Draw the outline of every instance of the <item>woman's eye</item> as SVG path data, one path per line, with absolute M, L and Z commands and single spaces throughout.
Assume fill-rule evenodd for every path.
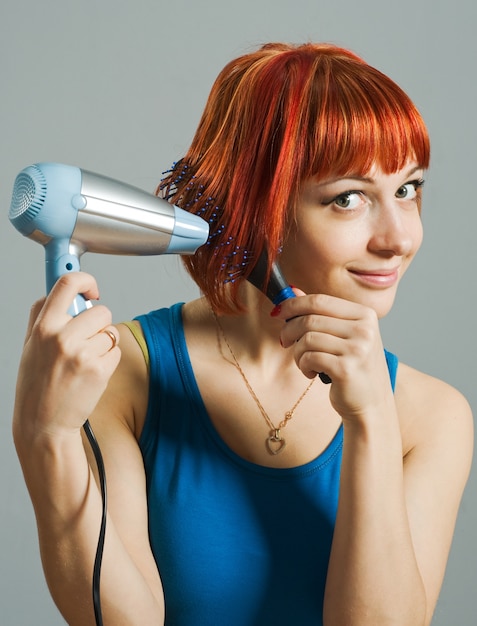
M 420 187 L 424 184 L 424 180 L 418 180 L 416 181 L 412 181 L 402 186 L 398 189 L 396 193 L 396 197 L 400 199 L 413 200 L 418 196 L 418 191 Z
M 351 210 L 357 209 L 363 202 L 362 196 L 360 192 L 356 192 L 350 191 L 336 196 L 332 202 L 340 209 Z

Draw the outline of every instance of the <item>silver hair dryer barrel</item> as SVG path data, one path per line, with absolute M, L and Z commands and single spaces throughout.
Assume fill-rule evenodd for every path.
M 25 168 L 16 177 L 9 214 L 10 221 L 20 233 L 40 243 L 45 247 L 47 292 L 62 274 L 80 269 L 80 257 L 85 251 L 108 254 L 131 255 L 192 254 L 207 241 L 209 225 L 202 219 L 142 190 L 119 181 L 72 166 L 55 163 L 39 163 Z M 77 314 L 89 305 L 79 295 L 73 306 L 73 314 Z

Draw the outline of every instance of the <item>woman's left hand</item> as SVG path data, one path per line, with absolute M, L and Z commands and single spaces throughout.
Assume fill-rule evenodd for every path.
M 392 393 L 387 365 L 379 329 L 378 319 L 374 310 L 360 304 L 324 294 L 314 295 L 306 295 L 296 290 L 298 297 L 284 301 L 275 317 L 287 321 L 281 332 L 281 342 L 284 347 L 293 349 L 296 363 L 305 376 L 311 378 L 324 371 L 332 380 L 330 392 L 330 399 L 334 409 L 345 419 L 360 420 L 377 408 L 378 414 L 392 402 Z

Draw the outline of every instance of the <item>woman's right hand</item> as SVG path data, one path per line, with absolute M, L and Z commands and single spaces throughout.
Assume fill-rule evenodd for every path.
M 81 430 L 85 421 L 90 420 L 104 462 L 108 486 L 108 519 L 101 571 L 101 601 L 104 622 L 110 624 L 162 624 L 164 619 L 164 602 L 161 582 L 149 541 L 144 464 L 133 428 L 133 413 L 139 386 L 143 396 L 147 391 L 144 360 L 141 355 L 131 359 L 131 353 L 141 351 L 132 335 L 123 341 L 124 359 L 105 329 L 119 336 L 119 332 L 111 323 L 111 313 L 105 306 L 97 305 L 72 318 L 68 313 L 69 307 L 79 292 L 92 301 L 98 298 L 98 290 L 94 277 L 84 273 L 71 273 L 60 278 L 47 298 L 33 305 L 19 371 L 13 429 L 15 444 L 36 516 L 43 568 L 53 599 L 68 624 L 75 626 L 95 623 L 92 590 L 93 570 L 103 505 L 96 479 L 96 463 Z M 140 375 L 134 370 L 136 361 L 141 369 Z
M 95 279 L 82 271 L 61 276 L 46 299 L 36 302 L 32 308 L 18 375 L 14 420 L 14 431 L 28 438 L 44 435 L 51 436 L 78 431 L 94 410 L 120 360 L 120 350 L 104 330 L 108 330 L 119 339 L 119 333 L 112 324 L 111 312 L 105 306 L 97 305 L 72 318 L 67 311 L 76 295 L 80 293 L 90 300 L 98 300 L 98 289 Z

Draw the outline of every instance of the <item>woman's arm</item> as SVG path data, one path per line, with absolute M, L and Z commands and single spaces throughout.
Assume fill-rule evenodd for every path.
M 421 374 L 415 381 L 406 368 L 399 376 L 395 398 L 392 392 L 376 317 L 370 309 L 335 298 L 311 296 L 293 299 L 284 304 L 281 314 L 285 319 L 294 318 L 282 331 L 282 343 L 286 347 L 294 344 L 297 363 L 304 373 L 310 376 L 317 371 L 326 371 L 333 381 L 330 391 L 331 402 L 344 421 L 344 442 L 339 501 L 325 594 L 324 623 L 333 626 L 424 626 L 430 622 L 441 584 L 459 503 L 469 470 L 472 451 L 472 423 L 468 405 L 458 392 Z M 414 442 L 403 460 L 403 436 L 409 442 Z
M 120 362 L 120 348 L 111 349 L 111 338 L 100 331 L 111 324 L 110 312 L 99 305 L 72 319 L 64 312 L 78 292 L 92 298 L 97 296 L 94 280 L 85 274 L 71 274 L 61 279 L 44 304 L 37 305 L 32 314 L 19 373 L 13 427 L 15 444 L 36 514 L 43 567 L 51 593 L 59 609 L 70 625 L 95 624 L 92 601 L 92 573 L 99 533 L 102 503 L 95 476 L 96 467 L 81 428 L 85 420 L 89 419 L 101 448 L 105 464 L 108 489 L 108 515 L 101 578 L 101 601 L 104 624 L 163 624 L 164 611 L 161 584 L 148 541 L 144 469 L 134 433 L 134 412 L 144 408 L 144 401 L 137 400 L 139 391 L 147 394 L 147 383 L 139 357 L 127 330 L 121 339 L 123 355 Z
M 427 418 L 409 427 L 416 430 L 414 447 L 403 456 L 398 444 L 401 438 L 396 426 L 397 420 L 392 414 L 376 416 L 376 423 L 368 428 L 345 422 L 343 460 L 339 506 L 326 591 L 325 624 L 393 624 L 426 625 L 430 624 L 442 582 L 460 500 L 470 467 L 473 440 L 471 415 L 466 401 L 456 392 L 435 380 L 433 397 L 420 392 L 414 396 L 414 401 L 422 406 L 415 414 L 428 412 Z
M 436 604 L 443 580 L 459 507 L 466 482 L 471 468 L 474 438 L 472 413 L 468 402 L 458 391 L 441 381 L 402 365 L 396 387 L 396 400 L 399 413 L 414 418 L 408 427 L 412 432 L 413 445 L 407 450 L 403 460 L 404 486 L 406 505 L 416 558 L 420 569 L 426 591 L 428 612 L 426 624 L 430 622 Z

